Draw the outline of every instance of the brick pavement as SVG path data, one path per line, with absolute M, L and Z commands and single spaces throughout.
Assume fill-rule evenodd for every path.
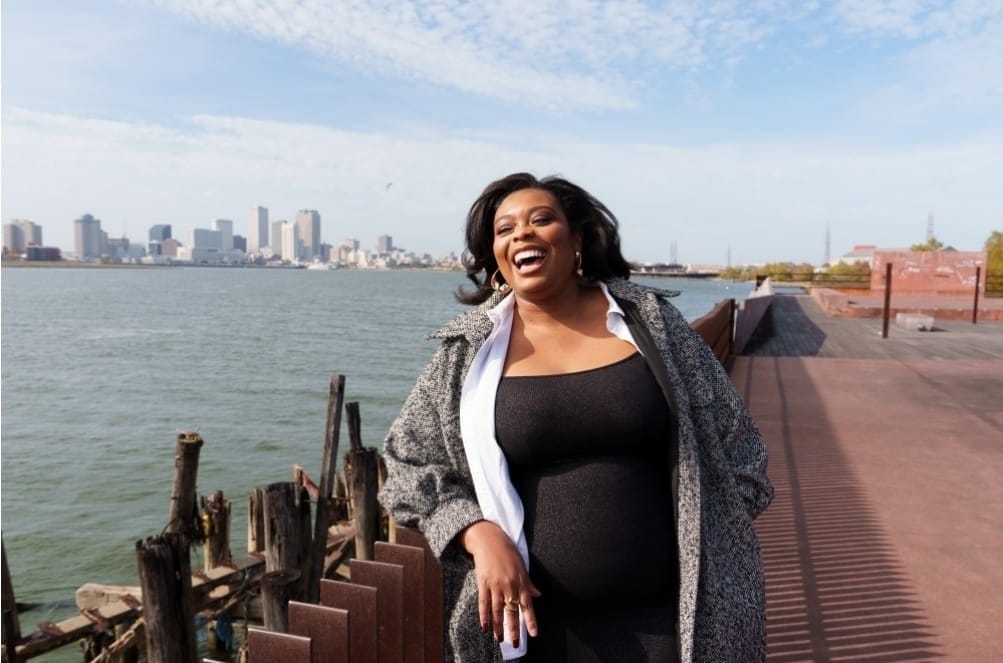
M 849 342 L 827 356 L 746 356 L 736 358 L 730 372 L 767 441 L 770 453 L 769 473 L 777 489 L 775 501 L 757 522 L 767 573 L 769 661 L 780 663 L 800 661 L 1003 661 L 1003 401 L 1003 358 L 985 358 L 985 344 L 995 349 L 996 335 L 988 333 L 966 342 L 974 357 L 956 352 L 949 359 L 920 358 L 907 346 L 900 355 L 886 348 L 883 358 L 852 357 L 854 344 Z M 781 315 L 773 320 L 777 329 L 793 323 Z

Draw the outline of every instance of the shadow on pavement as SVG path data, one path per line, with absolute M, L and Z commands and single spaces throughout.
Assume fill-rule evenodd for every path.
M 772 358 L 750 357 L 747 374 L 734 376 L 769 446 L 769 474 L 776 490 L 775 501 L 756 522 L 763 553 L 767 584 L 768 661 L 775 663 L 802 661 L 906 662 L 944 659 L 933 631 L 872 505 L 853 473 L 826 420 L 824 406 L 803 368 L 793 361 Z M 817 413 L 806 426 L 804 412 Z M 755 382 L 756 394 L 748 393 Z

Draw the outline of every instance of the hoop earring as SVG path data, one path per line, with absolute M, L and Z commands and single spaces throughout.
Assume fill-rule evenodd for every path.
M 492 289 L 497 292 L 507 292 L 511 287 L 506 283 L 499 283 L 498 278 L 499 272 L 500 274 L 500 269 L 496 269 L 496 270 L 492 275 L 489 282 Z
M 575 270 L 578 277 L 583 277 L 583 259 L 581 251 L 575 251 Z

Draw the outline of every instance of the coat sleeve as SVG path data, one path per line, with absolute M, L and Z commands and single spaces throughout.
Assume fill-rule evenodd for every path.
M 417 382 L 385 439 L 383 454 L 387 468 L 387 478 L 378 498 L 398 524 L 417 528 L 422 531 L 436 556 L 440 557 L 461 530 L 482 518 L 459 437 L 458 409 L 461 380 L 459 362 L 454 353 L 445 344 L 436 354 Z
M 770 503 L 775 493 L 767 475 L 767 451 L 765 443 L 748 410 L 727 373 L 712 351 L 671 304 L 663 301 L 663 312 L 669 327 L 675 354 L 680 363 L 680 372 L 684 383 L 688 385 L 691 408 L 695 404 L 711 414 L 717 434 L 709 440 L 701 440 L 702 444 L 712 443 L 716 448 L 712 451 L 724 460 L 750 516 L 755 519 Z

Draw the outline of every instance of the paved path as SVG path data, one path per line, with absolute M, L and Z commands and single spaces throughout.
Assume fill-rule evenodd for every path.
M 932 334 L 915 343 L 906 334 L 894 335 L 875 351 L 866 320 L 839 320 L 857 325 L 839 332 L 809 312 L 801 312 L 821 330 L 812 356 L 746 356 L 736 358 L 730 372 L 767 441 L 770 452 L 769 472 L 776 488 L 776 500 L 758 521 L 767 575 L 769 661 L 779 663 L 799 661 L 1003 661 L 1003 355 L 998 354 L 1003 330 L 965 339 L 962 331 L 943 331 L 943 339 L 960 339 L 963 349 L 929 345 Z M 781 306 L 774 321 L 781 334 L 796 335 Z M 790 340 L 784 347 L 793 355 L 797 344 Z

